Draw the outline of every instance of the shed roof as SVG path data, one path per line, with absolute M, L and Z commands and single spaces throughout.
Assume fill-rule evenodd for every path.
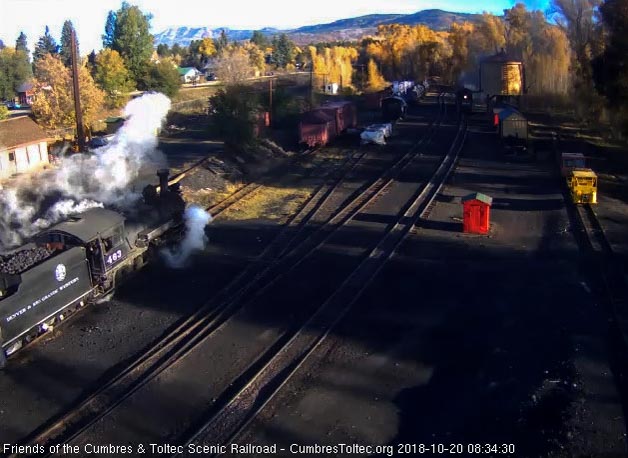
M 493 55 L 487 57 L 481 60 L 481 63 L 505 63 L 507 62 L 520 63 L 520 59 L 515 59 L 510 56 L 506 53 L 503 48 L 501 51 Z
M 83 242 L 88 242 L 98 237 L 98 235 L 122 223 L 124 219 L 119 213 L 103 208 L 92 208 L 82 213 L 70 216 L 67 220 L 49 228 L 46 232 L 63 232 L 71 235 L 77 238 Z
M 473 193 L 466 196 L 462 197 L 461 201 L 464 203 L 464 202 L 472 200 L 477 200 L 482 202 L 488 205 L 492 205 L 492 197 L 490 197 L 482 193 Z
M 0 121 L 0 149 L 7 149 L 29 144 L 50 140 L 51 138 L 35 121 L 28 116 L 20 116 Z
M 178 67 L 177 69 L 180 75 L 182 76 L 186 74 L 191 71 L 194 71 L 195 73 L 199 72 L 196 68 L 192 67 Z

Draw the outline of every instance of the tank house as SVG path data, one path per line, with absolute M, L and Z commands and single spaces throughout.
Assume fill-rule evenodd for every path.
M 52 139 L 37 123 L 27 116 L 21 116 L 0 121 L 0 180 L 5 179 L 19 173 L 25 173 L 40 169 L 49 164 L 48 149 L 48 144 Z

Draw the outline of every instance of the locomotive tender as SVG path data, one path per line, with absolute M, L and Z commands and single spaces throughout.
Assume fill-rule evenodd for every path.
M 149 185 L 144 190 L 144 203 L 140 202 L 132 215 L 125 215 L 106 208 L 93 208 L 76 215 L 37 234 L 31 242 L 7 256 L 3 256 L 0 265 L 0 367 L 4 366 L 6 357 L 40 334 L 46 332 L 70 313 L 93 300 L 113 292 L 117 281 L 123 278 L 130 272 L 138 269 L 147 261 L 151 247 L 160 243 L 162 237 L 169 231 L 181 226 L 181 217 L 185 204 L 178 191 L 178 186 L 168 187 L 168 170 L 160 170 L 158 174 L 160 178 L 159 194 L 156 187 Z

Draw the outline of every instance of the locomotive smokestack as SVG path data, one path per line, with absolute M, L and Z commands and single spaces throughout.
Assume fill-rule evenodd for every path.
M 165 196 L 168 191 L 168 185 L 169 169 L 160 169 L 156 172 L 159 178 L 160 186 L 160 194 L 161 196 Z

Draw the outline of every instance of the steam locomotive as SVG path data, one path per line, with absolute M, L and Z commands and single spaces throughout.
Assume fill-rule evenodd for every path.
M 116 284 L 131 272 L 140 268 L 148 260 L 151 249 L 182 228 L 182 217 L 185 203 L 181 197 L 178 183 L 170 184 L 168 180 L 169 170 L 163 169 L 158 172 L 160 186 L 147 185 L 143 192 L 143 198 L 132 212 L 125 213 L 103 208 L 92 208 L 82 213 L 71 216 L 66 220 L 39 233 L 28 243 L 7 256 L 0 256 L 0 367 L 4 367 L 8 356 L 83 306 L 114 291 Z

